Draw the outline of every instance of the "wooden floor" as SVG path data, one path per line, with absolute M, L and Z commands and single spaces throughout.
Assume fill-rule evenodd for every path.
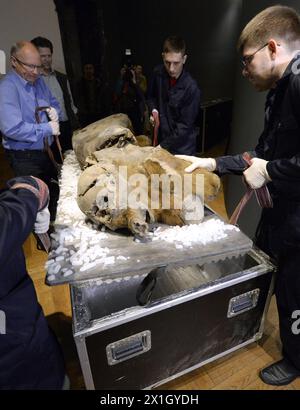
M 281 388 L 276 388 L 262 383 L 258 376 L 258 370 L 280 358 L 280 342 L 278 330 L 278 321 L 275 301 L 273 297 L 266 320 L 264 336 L 258 343 L 254 343 L 229 355 L 200 368 L 158 388 L 164 390 L 174 389 L 203 390 L 264 390 L 287 389 L 296 390 L 300 389 L 300 378 L 289 385 Z M 84 383 L 76 350 L 72 335 L 71 312 L 69 290 L 67 285 L 51 287 L 44 285 L 45 276 L 44 265 L 47 257 L 43 252 L 36 250 L 34 239 L 31 235 L 24 245 L 28 270 L 34 282 L 39 300 L 50 325 L 54 330 L 63 348 L 67 370 L 71 383 L 71 389 L 84 389 Z M 11 176 L 11 172 L 3 156 L 3 152 L 0 149 L 0 187 Z M 223 191 L 214 202 L 210 204 L 214 210 L 226 219 L 226 211 L 224 207 Z

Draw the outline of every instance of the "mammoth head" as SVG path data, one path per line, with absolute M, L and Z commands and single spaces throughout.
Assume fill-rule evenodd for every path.
M 126 215 L 127 209 L 119 207 L 118 194 L 118 181 L 116 177 L 117 172 L 116 168 L 113 164 L 109 163 L 107 164 L 97 164 L 86 169 L 81 175 L 78 182 L 78 204 L 81 210 L 92 220 L 97 224 L 104 225 L 113 230 L 120 228 L 127 227 L 127 219 Z

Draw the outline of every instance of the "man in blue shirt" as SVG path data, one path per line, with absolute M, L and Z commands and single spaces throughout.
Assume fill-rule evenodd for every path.
M 16 176 L 31 175 L 38 177 L 47 183 L 50 193 L 50 202 L 49 207 L 51 220 L 55 219 L 57 202 L 59 194 L 59 190 L 57 182 L 57 170 L 51 161 L 44 147 L 46 142 L 54 147 L 53 136 L 59 135 L 59 122 L 60 108 L 58 103 L 39 75 L 41 64 L 39 52 L 32 43 L 25 41 L 20 41 L 11 48 L 11 60 L 12 70 L 0 81 L 0 129 L 2 133 L 4 148 L 14 172 Z M 39 112 L 39 122 L 35 117 L 36 107 L 52 107 L 46 112 Z

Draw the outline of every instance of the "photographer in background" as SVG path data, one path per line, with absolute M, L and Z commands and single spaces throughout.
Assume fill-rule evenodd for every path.
M 144 96 L 142 91 L 136 82 L 136 77 L 134 67 L 125 65 L 120 69 L 120 76 L 115 86 L 114 101 L 115 112 L 127 114 L 130 119 L 132 123 L 135 135 L 139 135 L 143 134 L 143 118 L 145 110 L 145 105 Z

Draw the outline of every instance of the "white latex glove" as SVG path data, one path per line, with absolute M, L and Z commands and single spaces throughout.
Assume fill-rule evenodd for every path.
M 251 166 L 243 173 L 246 181 L 249 186 L 253 189 L 257 189 L 262 187 L 263 186 L 267 183 L 271 181 L 271 179 L 269 176 L 266 168 L 268 161 L 258 158 L 253 158 L 251 161 Z
M 57 111 L 54 107 L 51 107 L 46 110 L 46 111 L 51 121 L 55 121 L 57 122 L 59 121 L 59 117 Z
M 199 168 L 203 168 L 209 171 L 215 171 L 216 169 L 216 160 L 213 158 L 201 158 L 193 156 L 181 155 L 175 155 L 175 157 L 179 158 L 192 163 L 192 164 L 185 169 L 185 172 L 190 173 L 194 171 L 195 169 Z
M 47 124 L 49 124 L 52 130 L 52 135 L 60 135 L 60 131 L 59 124 L 57 121 L 51 121 Z
M 156 112 L 158 117 L 159 113 L 158 110 L 154 109 L 152 110 L 152 114 L 149 119 L 150 123 L 154 128 L 155 124 L 155 120 L 154 116 L 155 118 L 155 114 Z
M 48 209 L 48 207 L 47 207 L 42 210 L 38 212 L 34 226 L 34 232 L 38 234 L 46 233 L 48 231 L 50 222 L 50 213 Z

